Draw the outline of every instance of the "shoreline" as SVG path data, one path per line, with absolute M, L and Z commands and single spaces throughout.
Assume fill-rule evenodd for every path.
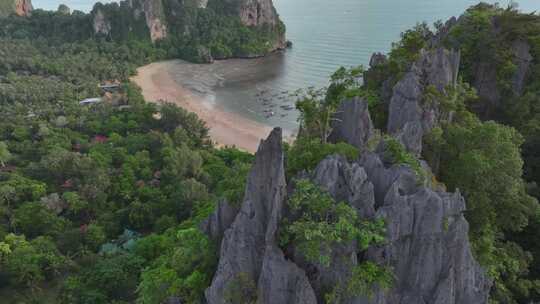
M 233 146 L 242 150 L 253 153 L 257 151 L 260 141 L 268 136 L 272 129 L 270 126 L 251 120 L 236 113 L 226 111 L 215 102 L 211 102 L 179 84 L 171 75 L 169 69 L 170 64 L 175 61 L 160 61 L 137 68 L 137 74 L 129 79 L 141 88 L 142 94 L 146 101 L 159 104 L 165 102 L 173 103 L 183 108 L 188 111 L 196 114 L 200 119 L 204 121 L 209 129 L 209 133 L 211 140 L 219 146 Z

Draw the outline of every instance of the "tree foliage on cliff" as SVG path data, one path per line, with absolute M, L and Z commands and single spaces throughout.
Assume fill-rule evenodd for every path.
M 439 105 L 440 125 L 424 138 L 423 156 L 428 160 L 436 176 L 434 184 L 444 183 L 451 190 L 460 189 L 466 198 L 468 210 L 465 215 L 471 225 L 470 234 L 476 257 L 495 280 L 491 301 L 498 303 L 526 303 L 531 299 L 538 299 L 539 268 L 532 255 L 538 253 L 538 247 L 522 235 L 537 235 L 538 204 L 530 195 L 538 194 L 537 184 L 540 180 L 536 174 L 538 150 L 535 129 L 538 124 L 536 104 L 537 68 L 540 16 L 521 13 L 513 6 L 504 9 L 494 5 L 480 4 L 469 9 L 455 24 L 448 27 L 441 22 L 436 23 L 434 33 L 425 23 L 403 33 L 401 41 L 394 44 L 389 56 L 366 72 L 364 85 L 386 101 L 381 104 L 389 102 L 388 92 L 416 60 L 421 49 L 431 47 L 441 41 L 445 46 L 460 49 L 461 55 L 460 80 L 455 88 L 447 88 L 445 94 L 433 93 L 428 86 L 424 96 L 424 101 Z M 496 108 L 472 92 L 478 67 L 485 63 L 495 69 L 497 90 L 501 97 L 501 104 Z M 512 88 L 515 80 L 516 60 L 510 49 L 517 40 L 527 42 L 531 48 L 532 61 L 523 94 L 518 97 Z M 387 112 L 387 105 L 371 110 L 372 116 Z M 496 119 L 497 123 L 480 121 L 475 114 L 484 119 Z M 384 128 L 386 121 L 382 123 L 376 121 L 376 125 Z
M 256 26 L 247 26 L 242 23 L 232 3 L 210 0 L 206 8 L 200 8 L 195 1 L 182 1 L 162 0 L 153 4 L 162 10 L 144 7 L 141 1 L 122 1 L 103 4 L 98 2 L 90 13 L 75 11 L 71 14 L 58 11 L 35 10 L 30 18 L 19 18 L 15 16 L 0 19 L 0 35 L 18 39 L 28 38 L 33 39 L 44 38 L 52 44 L 77 43 L 88 41 L 103 40 L 125 46 L 130 49 L 139 49 L 151 53 L 153 58 L 180 58 L 196 62 L 210 62 L 213 58 L 218 59 L 234 57 L 249 57 L 265 55 L 272 51 L 278 43 L 282 43 L 285 33 L 285 25 L 279 20 L 275 26 L 267 24 Z M 145 19 L 145 9 L 150 10 L 148 14 L 160 14 L 153 17 L 166 26 L 167 36 L 153 44 L 151 40 L 150 30 Z M 104 17 L 103 22 L 109 30 L 105 33 L 95 33 L 94 23 L 97 15 Z
M 357 211 L 345 202 L 335 202 L 330 195 L 308 180 L 301 180 L 295 182 L 296 190 L 288 202 L 292 215 L 293 220 L 285 219 L 282 225 L 280 236 L 280 244 L 285 247 L 291 245 L 311 263 L 327 268 L 331 268 L 333 264 L 333 251 L 336 246 L 346 246 L 355 243 L 359 252 L 365 250 L 370 246 L 382 244 L 385 240 L 385 224 L 383 220 L 362 220 L 358 218 Z M 327 286 L 331 291 L 326 297 L 327 303 L 341 303 L 350 297 L 371 295 L 376 285 L 385 288 L 390 287 L 392 282 L 391 271 L 383 267 L 370 262 L 364 262 L 351 268 L 351 272 L 347 278 L 342 278 L 342 283 L 335 286 Z
M 483 235 L 477 243 L 483 253 L 500 261 L 492 261 L 491 265 L 501 265 L 497 269 L 501 280 L 495 282 L 494 299 L 504 303 L 525 303 L 531 299 L 540 300 L 539 284 L 540 274 L 537 254 L 533 259 L 529 252 L 538 253 L 538 246 L 532 244 L 528 236 L 537 234 L 538 208 L 527 193 L 540 198 L 538 190 L 540 179 L 537 155 L 540 148 L 538 144 L 539 106 L 538 78 L 540 51 L 540 15 L 521 13 L 514 4 L 506 8 L 484 4 L 480 4 L 469 9 L 451 30 L 445 43 L 450 46 L 460 48 L 462 55 L 461 69 L 464 80 L 474 84 L 478 77 L 479 67 L 483 64 L 488 64 L 495 69 L 496 92 L 489 92 L 500 96 L 501 104 L 493 104 L 484 99 L 469 107 L 483 119 L 494 119 L 498 122 L 515 128 L 516 130 L 488 122 L 449 128 L 447 135 L 448 145 L 458 144 L 464 149 L 459 153 L 455 153 L 455 148 L 444 151 L 453 155 L 451 163 L 446 163 L 446 176 L 453 176 L 447 183 L 456 185 L 470 193 L 472 206 L 479 209 L 476 218 L 470 219 L 478 234 Z M 513 50 L 515 43 L 524 43 L 529 46 L 533 59 L 526 74 L 522 92 L 516 89 L 516 75 L 519 60 Z M 467 174 L 474 172 L 485 177 L 474 181 L 475 191 L 466 185 Z M 456 163 L 459 159 L 463 169 L 458 178 Z M 528 184 L 521 180 L 522 175 Z

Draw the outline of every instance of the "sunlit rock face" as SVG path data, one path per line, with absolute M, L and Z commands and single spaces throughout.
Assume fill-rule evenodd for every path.
M 33 7 L 31 1 L 32 0 L 16 0 L 15 3 L 15 13 L 20 16 L 30 16 L 33 9 Z
M 33 8 L 31 0 L 0 0 L 0 17 L 5 17 L 10 15 L 15 14 L 22 17 L 27 17 L 31 15 Z
M 243 24 L 249 26 L 259 26 L 264 24 L 275 25 L 278 23 L 278 19 L 276 11 L 273 5 L 272 0 L 243 0 L 238 7 L 238 14 Z
M 94 32 L 97 34 L 107 35 L 110 33 L 111 29 L 111 25 L 109 21 L 107 19 L 102 11 L 98 9 L 94 14 L 93 23 Z
M 221 0 L 226 2 L 229 9 L 227 10 L 234 12 L 234 14 L 238 16 L 243 24 L 251 27 L 270 26 L 276 33 L 276 38 L 272 47 L 275 50 L 285 48 L 287 43 L 285 33 L 281 33 L 279 27 L 282 25 L 278 14 L 273 4 L 272 0 Z M 219 0 L 213 0 L 218 2 Z
M 273 51 L 285 48 L 287 44 L 284 25 L 280 20 L 272 0 L 127 0 L 111 6 L 105 11 L 103 5 L 97 4 L 92 12 L 93 18 L 93 25 L 95 34 L 118 36 L 127 35 L 120 31 L 126 31 L 126 29 L 118 29 L 124 25 L 130 33 L 135 32 L 135 36 L 143 37 L 147 34 L 153 43 L 165 39 L 171 35 L 178 35 L 179 32 L 188 37 L 199 30 L 189 24 L 190 19 L 196 19 L 197 14 L 201 12 L 196 10 L 214 10 L 217 15 L 239 19 L 244 26 L 256 28 L 270 34 L 264 52 L 256 52 L 236 55 L 240 57 L 258 57 Z M 118 25 L 115 21 L 120 16 L 124 17 L 128 16 L 122 26 Z
M 142 4 L 143 9 L 145 16 L 146 23 L 150 32 L 152 42 L 164 39 L 167 35 L 167 29 L 164 11 L 163 5 L 162 1 L 158 0 L 144 0 Z

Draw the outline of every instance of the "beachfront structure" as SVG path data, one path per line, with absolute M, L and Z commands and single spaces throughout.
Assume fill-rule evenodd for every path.
M 79 102 L 80 105 L 86 105 L 100 103 L 102 102 L 102 99 L 100 98 L 87 98 Z
M 99 88 L 106 92 L 110 92 L 111 93 L 115 92 L 119 90 L 121 86 L 120 84 L 101 84 L 103 85 L 99 85 Z

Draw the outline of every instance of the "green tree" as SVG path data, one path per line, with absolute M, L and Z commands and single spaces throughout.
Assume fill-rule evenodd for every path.
M 283 245 L 293 243 L 308 260 L 314 263 L 319 263 L 326 267 L 330 266 L 330 260 L 333 245 L 357 241 L 360 249 L 365 249 L 372 244 L 381 244 L 384 240 L 385 225 L 383 220 L 369 221 L 361 221 L 353 208 L 344 202 L 336 203 L 328 193 L 323 191 L 308 180 L 297 180 L 295 192 L 289 201 L 290 210 L 299 217 L 290 223 L 285 219 L 285 227 L 280 238 Z
M 0 247 L 4 248 L 3 257 L 0 263 L 13 281 L 27 286 L 32 288 L 36 288 L 37 284 L 60 274 L 61 270 L 65 269 L 71 265 L 70 260 L 61 254 L 51 240 L 45 237 L 39 237 L 29 242 L 24 236 L 19 236 L 12 234 L 5 236 L 4 242 L 0 242 Z
M 531 210 L 535 209 L 536 203 L 533 198 L 527 195 L 522 177 L 523 173 L 523 163 L 520 152 L 520 147 L 523 142 L 523 138 L 514 128 L 508 127 L 492 122 L 476 122 L 469 126 L 457 125 L 450 125 L 445 133 L 446 146 L 443 150 L 441 179 L 452 189 L 460 189 L 467 198 L 468 206 L 468 217 L 473 235 L 491 224 L 496 230 L 507 231 L 518 231 L 527 225 Z
M 215 249 L 213 245 L 207 237 L 195 228 L 189 228 L 177 232 L 175 239 L 176 247 L 170 248 L 170 251 L 156 260 L 150 267 L 144 270 L 141 276 L 141 282 L 137 290 L 138 294 L 137 303 L 152 304 L 157 304 L 162 303 L 168 296 L 176 296 L 181 298 L 185 303 L 199 303 L 204 294 L 204 291 L 210 283 L 216 263 Z
M 141 270 L 144 266 L 144 259 L 133 254 L 127 253 L 120 253 L 104 258 L 98 258 L 90 267 L 86 267 L 79 275 L 70 276 L 65 282 L 61 297 L 64 303 L 108 303 L 116 301 L 131 301 L 134 297 L 134 291 L 138 282 L 138 277 Z
M 342 284 L 335 286 L 331 292 L 325 295 L 325 300 L 327 304 L 341 303 L 345 302 L 352 297 L 365 296 L 372 297 L 374 292 L 374 287 L 376 286 L 385 290 L 391 288 L 394 279 L 391 271 L 372 262 L 368 261 L 353 267 L 349 278 Z
M 230 280 L 227 284 L 225 292 L 224 297 L 227 302 L 228 303 L 249 304 L 253 304 L 257 303 L 257 288 L 253 278 L 251 278 L 249 274 L 244 272 L 242 272 L 237 274 L 234 278 Z
M 29 202 L 23 204 L 14 211 L 13 223 L 15 231 L 23 233 L 28 237 L 32 238 L 37 237 L 42 235 L 55 236 L 61 231 L 63 230 L 66 225 L 67 221 L 46 208 L 42 203 Z
M 524 229 L 527 225 L 530 217 L 538 213 L 538 205 L 536 200 L 527 194 L 526 186 L 522 178 L 523 172 L 523 161 L 520 154 L 520 146 L 523 142 L 522 136 L 513 128 L 490 122 L 473 121 L 466 124 L 454 124 L 447 126 L 442 137 L 442 146 L 440 178 L 452 190 L 459 189 L 467 199 L 467 211 L 465 215 L 470 225 L 470 234 L 475 255 L 481 264 L 488 268 L 489 273 L 495 280 L 495 287 L 492 295 L 494 300 L 506 303 L 514 303 L 514 292 L 519 295 L 533 286 L 532 282 L 524 278 L 530 260 L 520 246 L 508 240 L 509 236 Z
M 351 161 L 356 159 L 359 155 L 359 150 L 354 146 L 344 143 L 333 144 L 325 143 L 321 143 L 319 139 L 313 139 L 301 137 L 296 140 L 292 146 L 286 146 L 287 164 L 287 176 L 292 177 L 296 174 L 305 170 L 311 171 L 325 158 L 330 155 L 336 154 L 344 156 Z
M 328 193 L 323 191 L 308 180 L 297 180 L 295 191 L 289 201 L 289 206 L 293 214 L 292 221 L 285 219 L 283 223 L 283 228 L 280 234 L 280 242 L 282 246 L 293 244 L 300 254 L 305 256 L 308 262 L 320 265 L 325 268 L 331 267 L 332 252 L 336 245 L 356 243 L 358 252 L 365 250 L 370 246 L 380 244 L 385 241 L 385 224 L 383 220 L 360 220 L 355 209 L 343 202 L 336 203 Z M 327 303 L 339 303 L 348 298 L 361 295 L 370 295 L 370 291 L 377 285 L 384 288 L 390 287 L 392 275 L 388 269 L 370 262 L 363 262 L 352 269 L 348 276 L 337 286 L 329 286 L 333 290 L 327 297 Z
M 0 165 L 3 167 L 5 167 L 7 162 L 12 159 L 12 155 L 8 149 L 8 147 L 6 143 L 4 142 L 0 142 Z

